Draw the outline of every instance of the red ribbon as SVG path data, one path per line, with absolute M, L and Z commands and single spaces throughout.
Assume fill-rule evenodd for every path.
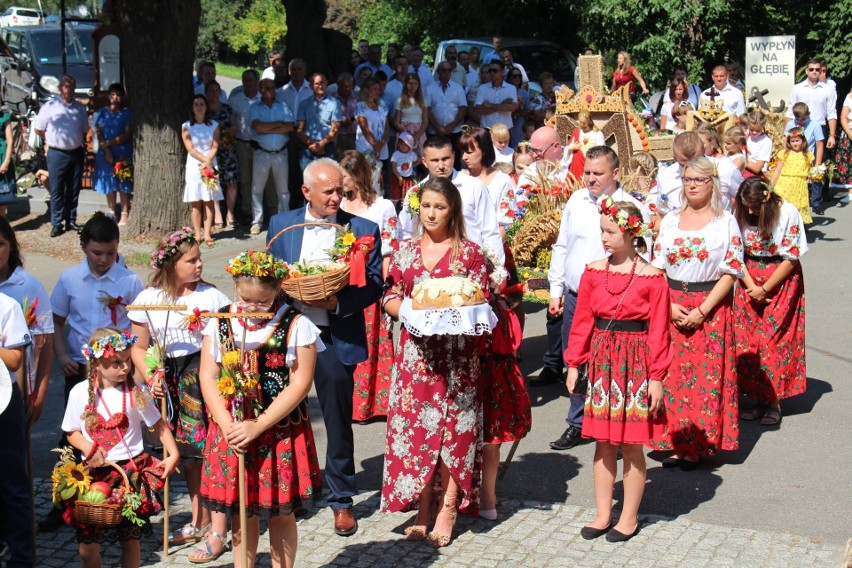
M 372 250 L 375 244 L 375 238 L 371 235 L 361 235 L 353 244 L 350 248 L 347 254 L 349 256 L 350 268 L 350 285 L 354 285 L 358 287 L 362 287 L 366 286 L 366 265 L 367 257 Z
M 124 306 L 128 305 L 123 301 L 123 296 L 119 296 L 116 298 L 109 298 L 107 305 L 110 311 L 110 315 L 113 326 L 117 326 L 117 306 Z
M 199 332 L 204 329 L 204 324 L 199 315 L 210 312 L 207 310 L 201 310 L 198 308 L 194 308 L 191 316 L 189 316 L 188 329 L 191 332 Z

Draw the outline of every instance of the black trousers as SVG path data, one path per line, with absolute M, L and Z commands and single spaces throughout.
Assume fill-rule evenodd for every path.
M 32 490 L 30 485 L 27 467 L 27 444 L 23 397 L 17 383 L 13 381 L 13 389 L 10 401 L 6 409 L 0 415 L 0 430 L 3 436 L 3 441 L 0 445 L 0 461 L 3 465 L 3 471 L 0 475 L 0 539 L 6 542 L 12 555 L 6 566 L 10 568 L 30 568 L 34 566 L 32 545 L 33 537 L 33 513 Z
M 543 366 L 557 372 L 561 372 L 564 366 L 563 345 L 563 329 L 563 315 L 554 316 L 548 311 L 546 317 L 547 349 L 543 356 Z
M 314 380 L 326 430 L 327 442 L 326 462 L 323 481 L 330 491 L 330 495 L 327 500 L 331 508 L 336 510 L 351 507 L 356 490 L 355 481 L 354 442 L 352 423 L 354 380 L 355 365 L 344 365 L 338 357 L 330 334 L 325 328 L 321 337 L 326 346 L 326 350 L 317 354 L 317 358 Z

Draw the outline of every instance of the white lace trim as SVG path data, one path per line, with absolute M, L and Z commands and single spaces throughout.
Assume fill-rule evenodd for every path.
M 399 318 L 411 334 L 418 337 L 437 335 L 464 335 L 477 336 L 490 333 L 497 323 L 497 317 L 488 303 L 478 305 L 425 310 L 413 310 L 411 298 L 404 298 L 399 311 Z

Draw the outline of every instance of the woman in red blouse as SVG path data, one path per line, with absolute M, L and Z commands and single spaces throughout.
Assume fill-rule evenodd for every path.
M 606 534 L 607 541 L 616 542 L 631 539 L 639 530 L 638 511 L 644 491 L 646 468 L 643 446 L 663 434 L 663 383 L 672 359 L 669 327 L 670 309 L 668 286 L 663 272 L 651 266 L 638 255 L 644 248 L 644 242 L 640 237 L 645 229 L 639 209 L 630 202 L 615 202 L 608 196 L 601 204 L 601 239 L 610 256 L 588 264 L 580 282 L 577 306 L 565 356 L 568 367 L 567 385 L 569 392 L 576 395 L 580 366 L 587 366 L 589 381 L 582 428 L 583 437 L 596 439 L 596 446 L 593 469 L 597 512 L 594 522 L 580 530 L 583 538 L 590 540 Z M 624 495 L 622 514 L 614 527 L 611 519 L 613 488 L 617 471 L 617 450 L 622 450 Z
M 648 95 L 649 92 L 643 78 L 637 69 L 631 65 L 631 58 L 627 52 L 622 51 L 617 54 L 617 65 L 613 72 L 613 78 L 611 91 L 614 91 L 628 84 L 631 97 L 635 102 L 635 81 L 637 81 L 641 87 L 643 95 Z

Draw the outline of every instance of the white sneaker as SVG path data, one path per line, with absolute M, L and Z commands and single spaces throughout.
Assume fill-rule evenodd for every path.
M 253 224 L 250 229 L 250 234 L 255 235 L 256 235 L 260 234 L 261 230 L 261 225 L 259 224 Z

